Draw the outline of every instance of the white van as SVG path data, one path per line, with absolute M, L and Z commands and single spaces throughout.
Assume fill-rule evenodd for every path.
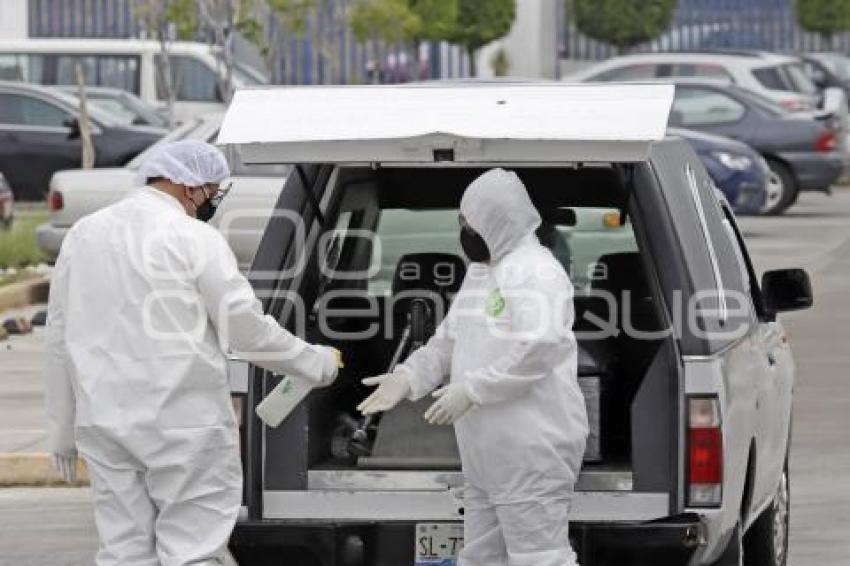
M 165 106 L 166 98 L 162 78 L 159 43 L 153 40 L 117 39 L 52 39 L 0 40 L 0 80 L 17 80 L 46 85 L 61 85 L 76 84 L 76 64 L 82 62 L 89 85 L 119 88 L 133 93 L 152 105 Z M 202 113 L 224 110 L 225 106 L 220 84 L 224 69 L 216 48 L 200 43 L 174 42 L 171 47 L 172 65 L 177 93 L 175 111 L 178 121 Z M 237 63 L 233 78 L 235 87 L 267 83 L 262 73 L 249 66 Z

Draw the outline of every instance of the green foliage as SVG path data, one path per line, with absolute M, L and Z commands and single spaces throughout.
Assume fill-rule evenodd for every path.
M 458 0 L 406 0 L 410 11 L 419 18 L 420 24 L 416 39 L 426 41 L 442 41 L 450 38 L 458 17 Z
M 37 226 L 49 220 L 49 213 L 44 206 L 33 207 L 19 204 L 16 205 L 14 222 L 9 230 L 0 229 L 0 268 L 19 267 L 36 264 L 46 260 L 37 244 L 36 231 Z
M 483 46 L 504 36 L 509 32 L 516 15 L 516 0 L 458 0 L 458 16 L 450 40 L 464 47 L 470 57 L 473 77 L 477 74 L 475 63 L 474 53 Z
M 302 35 L 306 32 L 310 14 L 317 7 L 322 0 L 266 0 L 268 6 L 273 13 L 277 15 L 284 30 L 295 35 Z
M 838 32 L 850 30 L 850 0 L 795 0 L 796 15 L 799 25 L 805 30 L 821 34 L 828 38 Z
M 631 47 L 658 37 L 669 27 L 677 4 L 677 0 L 569 0 L 569 14 L 577 29 L 590 38 L 606 42 L 621 48 Z
M 173 39 L 188 40 L 193 39 L 199 28 L 199 20 L 197 7 L 194 0 L 149 0 L 135 5 L 135 15 L 144 25 L 152 36 L 158 39 Z M 167 37 L 173 27 L 175 38 Z
M 421 27 L 421 20 L 409 7 L 406 0 L 355 0 L 349 16 L 349 22 L 353 33 L 357 40 L 362 42 L 372 39 L 382 40 L 390 42 L 411 40 L 419 35 Z

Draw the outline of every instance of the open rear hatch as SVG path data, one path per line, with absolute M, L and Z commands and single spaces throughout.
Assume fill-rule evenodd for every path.
M 386 179 L 369 179 L 369 172 L 390 168 L 410 177 L 393 189 L 414 190 L 418 167 L 470 169 L 491 166 L 582 169 L 588 163 L 612 170 L 633 163 L 645 167 L 653 142 L 663 139 L 674 92 L 671 85 L 615 85 L 520 84 L 514 85 L 419 85 L 415 86 L 258 88 L 237 90 L 221 129 L 218 142 L 237 152 L 245 164 L 291 163 L 333 165 L 328 190 L 336 190 L 341 170 L 360 171 L 358 191 L 365 185 L 386 186 Z M 451 427 L 428 427 L 421 420 L 428 399 L 418 404 L 405 404 L 384 415 L 369 451 L 353 458 L 343 458 L 340 443 L 334 441 L 331 408 L 353 402 L 334 388 L 312 393 L 302 410 L 276 431 L 260 427 L 254 429 L 264 438 L 250 466 L 261 466 L 262 518 L 297 520 L 458 520 L 462 482 L 458 452 Z M 578 520 L 649 520 L 667 515 L 670 508 L 669 486 L 651 482 L 637 487 L 629 460 L 607 461 L 597 439 L 578 484 L 573 515 Z M 581 348 L 580 377 L 593 419 L 598 419 L 606 372 L 615 372 L 597 347 Z M 336 220 L 329 203 L 322 202 L 329 224 Z M 274 377 L 265 376 L 263 392 L 274 386 Z M 665 380 L 663 362 L 652 382 Z M 299 181 L 292 175 L 284 192 Z M 339 380 L 355 380 L 363 375 L 342 376 Z M 640 411 L 651 411 L 654 403 L 646 403 Z M 649 368 L 658 359 L 645 360 Z M 359 426 L 355 419 L 344 426 Z

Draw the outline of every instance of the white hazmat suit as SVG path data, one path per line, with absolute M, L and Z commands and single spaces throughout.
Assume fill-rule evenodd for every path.
M 59 460 L 74 461 L 77 447 L 88 463 L 95 500 L 95 518 L 101 544 L 96 560 L 98 565 L 142 566 L 220 563 L 241 502 L 242 476 L 223 348 L 229 346 L 238 356 L 281 373 L 297 373 L 324 385 L 335 377 L 336 362 L 330 348 L 309 345 L 280 327 L 274 319 L 264 315 L 249 283 L 238 271 L 236 261 L 224 238 L 214 228 L 191 217 L 176 198 L 153 187 L 139 188 L 122 200 L 79 221 L 66 236 L 52 278 L 48 311 L 46 383 L 49 449 Z M 149 177 L 161 176 L 191 187 L 220 182 L 227 174 L 227 165 L 219 151 L 205 143 L 166 144 L 141 170 Z
M 451 386 L 461 384 L 473 407 L 454 424 L 467 485 L 464 491 L 465 546 L 459 557 L 460 566 L 568 566 L 577 562 L 568 540 L 568 509 L 582 460 L 588 428 L 585 404 L 576 379 L 577 349 L 573 331 L 572 285 L 562 266 L 538 241 L 534 233 L 541 221 L 521 181 L 513 172 L 497 169 L 484 173 L 468 187 L 459 206 L 466 221 L 486 242 L 491 258 L 488 264 L 474 262 L 442 326 L 425 346 L 415 351 L 396 371 L 408 373 L 411 401 L 421 398 L 450 376 Z

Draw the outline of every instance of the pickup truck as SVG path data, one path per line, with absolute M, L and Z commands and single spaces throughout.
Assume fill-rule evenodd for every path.
M 464 478 L 452 429 L 425 424 L 422 404 L 403 403 L 374 422 L 363 422 L 355 407 L 371 392 L 359 379 L 382 372 L 430 337 L 464 277 L 465 263 L 459 255 L 457 209 L 464 187 L 484 170 L 500 165 L 519 174 L 543 220 L 536 235 L 564 265 L 573 280 L 579 379 L 592 428 L 571 506 L 569 538 L 582 566 L 634 564 L 662 565 L 785 565 L 788 555 L 790 438 L 794 365 L 788 337 L 777 315 L 813 304 L 808 274 L 794 268 L 766 272 L 759 279 L 729 204 L 719 195 L 697 156 L 683 140 L 665 135 L 674 90 L 671 85 L 560 85 L 524 83 L 332 88 L 319 87 L 247 89 L 235 93 L 217 141 L 249 165 L 294 164 L 254 259 L 252 282 L 268 313 L 309 341 L 338 347 L 347 363 L 333 386 L 313 391 L 277 428 L 266 427 L 253 411 L 282 377 L 234 360 L 231 365 L 233 394 L 241 398 L 244 506 L 231 539 L 231 552 L 243 563 L 337 566 L 454 565 L 463 542 Z
M 161 141 L 137 156 L 124 167 L 62 170 L 55 173 L 51 179 L 47 202 L 51 214 L 49 220 L 36 229 L 38 246 L 51 259 L 56 259 L 66 232 L 78 219 L 119 200 L 133 188 L 135 172 L 144 160 L 159 143 L 190 139 L 214 142 L 221 123 L 222 113 L 213 113 L 189 120 L 173 131 Z M 247 269 L 250 265 L 269 216 L 283 186 L 288 167 L 274 166 L 248 168 L 240 164 L 237 159 L 230 159 L 233 176 L 223 184 L 232 181 L 231 191 L 210 223 L 221 230 L 230 243 L 241 269 Z

